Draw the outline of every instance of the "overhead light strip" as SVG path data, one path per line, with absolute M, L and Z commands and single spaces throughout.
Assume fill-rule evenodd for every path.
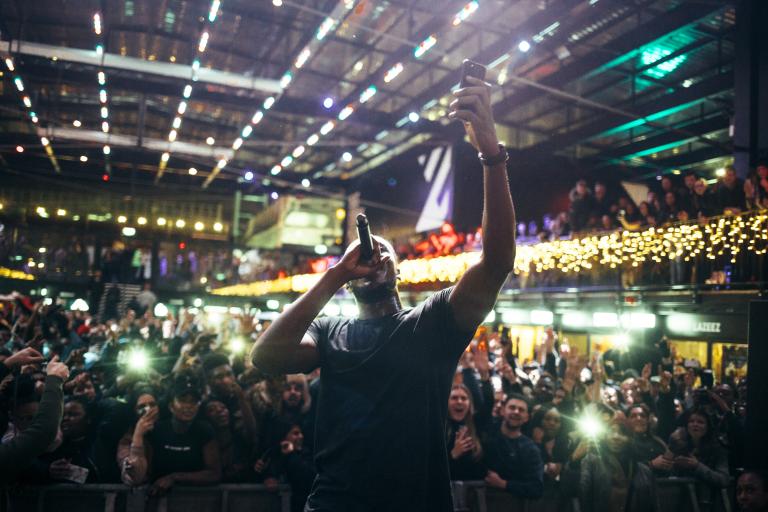
M 11 54 L 4 54 L 3 59 L 7 69 L 12 73 L 13 81 L 26 112 L 27 117 L 36 127 L 39 123 L 39 119 L 33 107 L 30 92 L 19 73 L 18 67 Z M 53 167 L 56 173 L 61 173 L 61 169 L 58 162 L 49 139 L 43 135 L 40 139 L 41 144 Z
M 355 112 L 357 105 L 367 103 L 378 91 L 376 84 L 371 84 L 361 93 L 356 103 L 352 102 L 342 109 L 338 115 L 339 124 L 347 119 Z M 412 55 L 415 60 L 420 60 L 438 44 L 438 38 L 436 34 L 431 34 L 414 48 Z M 479 8 L 479 2 L 473 0 L 464 6 L 454 17 L 452 26 L 456 27 L 476 12 Z M 382 78 L 385 84 L 392 82 L 405 70 L 403 62 L 398 62 L 385 72 Z M 396 128 L 401 128 L 410 122 L 414 123 L 419 121 L 421 117 L 418 112 L 410 111 L 397 123 Z M 350 161 L 348 155 L 352 153 L 346 152 L 343 159 L 346 163 Z M 331 130 L 324 131 L 320 129 L 320 135 L 326 136 Z M 281 168 L 281 164 L 276 164 L 273 169 Z M 309 138 L 315 138 L 317 134 L 313 134 Z M 291 161 L 295 161 L 294 157 Z
M 232 143 L 232 150 L 236 153 L 242 146 L 244 141 L 252 132 L 254 127 L 262 121 L 266 113 L 283 95 L 295 78 L 298 71 L 305 67 L 321 46 L 326 36 L 338 26 L 338 21 L 342 19 L 347 12 L 353 8 L 357 0 L 346 0 L 342 3 L 338 4 L 334 10 L 324 19 L 315 32 L 315 37 L 306 44 L 298 53 L 291 66 L 282 76 L 280 82 L 282 91 L 273 96 L 267 98 L 251 118 L 251 122 L 240 130 L 240 134 Z M 295 158 L 290 153 L 282 158 L 280 164 L 273 165 L 270 171 L 272 175 L 280 174 L 284 167 L 281 163 L 286 161 L 289 166 Z M 221 161 L 216 164 L 203 184 L 203 188 L 207 187 L 217 176 L 223 168 Z M 283 5 L 280 1 L 279 5 L 274 3 L 277 8 Z M 291 151 L 296 152 L 297 148 Z
M 161 155 L 155 182 L 161 179 L 166 169 L 176 142 L 179 137 L 184 116 L 188 109 L 194 89 L 194 83 L 198 81 L 198 75 L 201 63 L 201 58 L 207 49 L 214 25 L 222 6 L 221 0 L 212 0 L 197 43 L 195 55 L 190 66 L 190 77 L 182 90 L 181 98 L 176 108 L 175 113 L 167 138 L 168 143 L 167 150 Z M 217 165 L 223 167 L 227 165 L 227 160 L 219 155 Z
M 417 60 L 421 59 L 436 46 L 439 40 L 437 34 L 431 34 L 414 48 L 413 58 Z M 427 102 L 419 109 L 405 113 L 396 124 L 396 128 L 402 128 L 409 123 L 417 123 L 421 118 L 418 110 L 425 110 L 437 104 L 437 98 Z M 476 12 L 480 6 L 478 1 L 470 1 L 454 16 L 452 24 L 454 28 L 458 26 Z M 385 73 L 383 78 L 385 83 L 391 83 L 404 69 L 403 63 L 397 63 Z M 553 34 L 560 26 L 560 21 L 555 21 L 536 35 L 538 39 Z M 516 47 L 520 52 L 525 53 L 531 49 L 531 44 L 526 40 L 521 40 Z M 511 57 L 510 53 L 505 53 L 487 67 L 494 68 Z M 349 116 L 344 109 L 345 116 L 339 118 L 341 122 Z M 346 108 L 354 108 L 353 104 Z
M 95 50 L 100 59 L 97 73 L 100 119 L 101 130 L 105 135 L 107 139 L 102 148 L 105 164 L 103 179 L 108 182 L 111 171 L 111 147 L 109 143 L 110 132 L 109 107 L 109 96 L 107 86 L 107 77 L 104 65 L 105 53 L 105 48 L 103 24 L 104 22 L 101 12 L 96 12 L 93 16 L 93 25 L 96 42 Z

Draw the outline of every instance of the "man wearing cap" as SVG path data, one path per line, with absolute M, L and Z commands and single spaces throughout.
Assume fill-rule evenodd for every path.
M 469 77 L 470 85 L 455 91 L 449 119 L 462 121 L 483 165 L 482 177 L 472 168 L 458 177 L 470 181 L 484 180 L 482 255 L 462 276 L 457 284 L 434 294 L 414 308 L 403 308 L 398 295 L 395 252 L 388 241 L 374 236 L 374 254 L 370 262 L 362 258 L 359 243 L 350 244 L 340 262 L 326 272 L 314 286 L 281 314 L 256 342 L 251 355 L 255 366 L 269 373 L 308 373 L 319 366 L 321 373 L 315 428 L 315 461 L 318 472 L 305 508 L 305 512 L 386 511 L 451 512 L 452 508 L 445 434 L 448 396 L 459 359 L 476 330 L 493 307 L 499 291 L 513 267 L 515 252 L 515 218 L 506 170 L 507 151 L 498 142 L 490 104 L 490 85 Z M 358 303 L 359 318 L 317 317 L 336 292 L 346 284 Z

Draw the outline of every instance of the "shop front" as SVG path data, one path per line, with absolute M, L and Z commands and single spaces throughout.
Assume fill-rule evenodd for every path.
M 683 358 L 685 366 L 694 367 L 711 368 L 717 382 L 721 382 L 729 376 L 739 379 L 747 374 L 747 318 L 742 315 L 730 315 L 675 313 L 666 317 L 664 333 L 668 338 L 671 347 L 679 358 Z

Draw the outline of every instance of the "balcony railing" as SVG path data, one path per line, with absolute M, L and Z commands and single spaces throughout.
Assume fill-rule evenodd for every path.
M 593 234 L 578 238 L 518 246 L 514 269 L 507 283 L 506 288 L 533 290 L 567 287 L 589 288 L 594 287 L 654 287 L 674 285 L 735 285 L 762 286 L 766 278 L 766 253 L 768 249 L 768 211 L 753 211 L 741 215 L 714 217 L 706 221 L 674 224 L 635 231 L 625 230 Z M 449 256 L 401 261 L 399 265 L 401 287 L 423 288 L 454 283 L 480 256 L 480 252 L 469 252 Z M 253 296 L 306 291 L 319 279 L 320 274 L 302 274 L 274 280 L 235 285 L 214 290 L 214 294 L 225 296 Z

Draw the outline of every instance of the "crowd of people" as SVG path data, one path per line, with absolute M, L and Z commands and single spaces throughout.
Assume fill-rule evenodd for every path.
M 233 258 L 228 244 L 208 241 L 155 242 L 151 239 L 138 239 L 120 235 L 106 227 L 92 226 L 86 235 L 81 226 L 57 222 L 56 229 L 51 229 L 50 225 L 39 223 L 20 223 L 7 220 L 0 223 L 0 266 L 24 271 L 37 277 L 85 282 L 114 283 L 142 283 L 150 280 L 157 285 L 182 290 L 217 282 L 231 282 L 237 274 L 237 267 L 233 265 Z
M 746 179 L 740 179 L 732 166 L 725 167 L 723 176 L 713 185 L 694 171 L 687 172 L 679 179 L 674 175 L 660 176 L 659 186 L 649 190 L 644 201 L 634 202 L 626 192 L 613 190 L 603 181 L 595 181 L 591 188 L 586 180 L 579 180 L 569 194 L 569 209 L 554 216 L 548 214 L 541 222 L 533 221 L 519 224 L 518 239 L 532 241 L 542 241 L 580 235 L 586 233 L 624 229 L 635 230 L 681 222 L 700 220 L 715 216 L 768 208 L 768 164 L 761 162 Z
M 659 188 L 648 192 L 646 200 L 636 204 L 626 195 L 622 194 L 616 198 L 612 197 L 605 183 L 597 181 L 591 190 L 585 180 L 580 180 L 569 194 L 570 206 L 568 213 L 558 216 L 550 230 L 556 237 L 572 232 L 611 230 L 618 228 L 636 229 L 692 220 L 699 220 L 723 214 L 737 214 L 751 210 L 768 208 L 768 164 L 761 162 L 752 174 L 743 180 L 737 176 L 736 170 L 731 166 L 725 167 L 723 175 L 714 186 L 709 186 L 709 182 L 692 171 L 684 174 L 682 184 L 675 181 L 674 176 L 667 175 L 661 176 Z
M 516 241 L 521 245 L 580 237 L 590 233 L 608 232 L 623 229 L 634 231 L 681 222 L 699 221 L 715 216 L 740 213 L 768 208 L 768 164 L 761 162 L 747 179 L 739 179 L 733 166 L 724 168 L 724 175 L 713 185 L 694 171 L 688 172 L 678 179 L 675 175 L 662 175 L 658 186 L 650 189 L 645 200 L 636 203 L 624 190 L 609 186 L 608 182 L 596 180 L 591 188 L 587 180 L 579 180 L 569 194 L 569 210 L 554 214 L 545 214 L 541 220 L 518 220 Z M 435 232 L 401 241 L 396 246 L 400 259 L 443 256 L 481 250 L 480 232 L 459 232 L 448 222 Z
M 233 249 L 229 240 L 190 240 L 157 242 L 149 232 L 139 237 L 120 236 L 106 226 L 91 226 L 90 234 L 84 234 L 74 225 L 58 223 L 56 229 L 41 223 L 21 223 L 0 219 L 0 266 L 26 272 L 40 278 L 86 282 L 140 284 L 151 280 L 157 287 L 182 291 L 216 285 L 226 285 L 285 277 L 289 275 L 324 271 L 333 260 L 323 256 L 290 251 L 255 249 Z
M 186 311 L 163 318 L 129 309 L 122 317 L 101 319 L 84 312 L 64 310 L 15 293 L 0 298 L 0 424 L 5 426 L 0 449 L 0 481 L 20 485 L 43 485 L 61 482 L 148 485 L 150 495 L 160 495 L 177 485 L 198 485 L 222 482 L 261 483 L 275 491 L 281 483 L 291 485 L 293 510 L 301 510 L 315 475 L 313 460 L 314 416 L 319 374 L 267 375 L 246 361 L 245 351 L 267 325 L 245 314 L 214 319 Z M 622 503 L 629 503 L 628 510 L 658 510 L 655 480 L 671 476 L 694 478 L 701 507 L 713 506 L 743 466 L 746 379 L 716 382 L 711 371 L 684 365 L 664 340 L 637 354 L 614 349 L 602 354 L 577 354 L 549 328 L 531 360 L 521 360 L 506 332 L 479 331 L 459 362 L 448 402 L 448 420 L 445 431 L 452 480 L 477 480 L 521 498 L 564 504 L 576 497 L 584 510 L 621 510 Z M 757 470 L 744 473 L 738 482 L 738 501 L 743 510 L 765 510 L 768 497 L 766 474 Z
M 102 283 L 140 283 L 151 281 L 159 288 L 167 287 L 180 290 L 275 279 L 292 275 L 322 272 L 339 258 L 290 251 L 250 250 L 232 250 L 228 242 L 204 242 L 192 240 L 178 243 L 165 243 L 153 248 L 152 243 L 103 233 L 83 236 L 70 229 L 51 230 L 33 226 L 22 226 L 11 223 L 0 228 L 0 266 L 21 270 L 43 277 L 84 279 Z M 723 177 L 713 186 L 693 171 L 685 174 L 678 183 L 676 176 L 666 175 L 661 178 L 658 188 L 649 191 L 646 200 L 636 203 L 623 191 L 615 190 L 600 180 L 590 187 L 586 180 L 579 180 L 569 194 L 569 211 L 545 215 L 542 220 L 520 221 L 517 227 L 517 243 L 528 244 L 577 237 L 590 233 L 614 231 L 618 229 L 637 230 L 674 223 L 701 220 L 714 216 L 768 208 L 768 166 L 763 161 L 746 180 L 739 179 L 733 167 L 726 167 Z M 480 229 L 468 233 L 457 231 L 451 223 L 446 223 L 434 232 L 395 243 L 399 259 L 428 258 L 482 250 Z M 677 284 L 695 279 L 691 271 L 673 280 L 666 274 L 655 281 Z M 701 282 L 723 273 L 724 268 L 709 269 L 697 278 Z M 550 279 L 541 278 L 545 284 L 550 285 Z M 744 280 L 757 279 L 751 275 Z

